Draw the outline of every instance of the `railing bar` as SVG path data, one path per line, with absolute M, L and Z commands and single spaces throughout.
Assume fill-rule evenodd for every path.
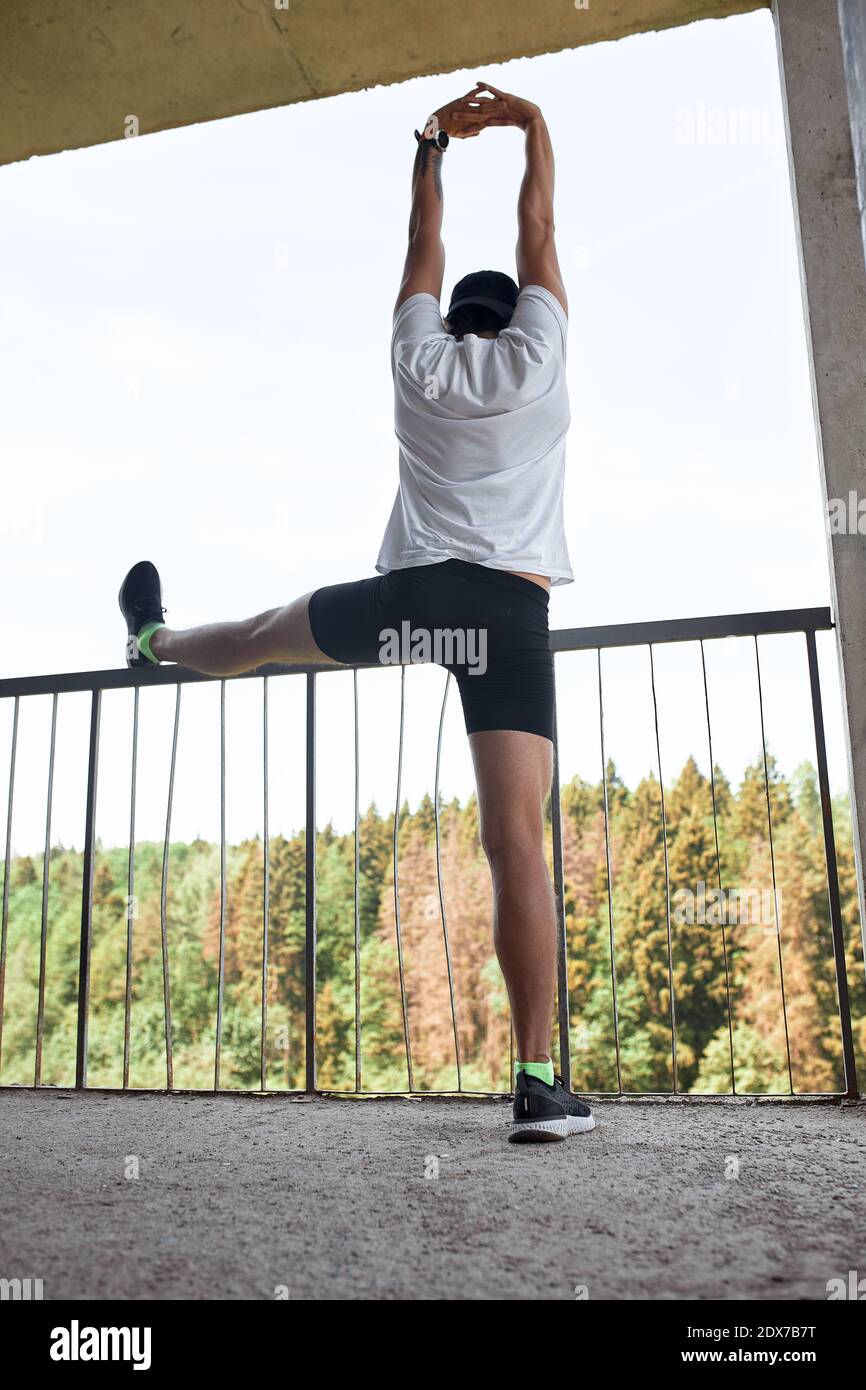
M 856 1098 L 858 1093 L 855 1056 L 845 951 L 845 943 L 828 767 L 822 701 L 815 634 L 808 631 L 806 639 L 822 820 L 830 918 L 837 989 L 846 1091 L 849 1097 Z
M 167 916 L 167 887 L 170 851 L 170 838 L 177 751 L 181 695 L 182 686 L 177 685 L 169 778 L 160 896 L 160 922 L 163 982 L 166 1065 L 166 1082 L 168 1091 L 173 1089 L 173 1038 Z
M 739 1092 L 736 1098 L 725 1092 L 715 1093 L 705 1092 L 697 1093 L 681 1092 L 674 1096 L 668 1091 L 649 1091 L 626 1091 L 619 1097 L 610 1092 L 585 1092 L 581 1094 L 600 1098 L 620 1098 L 626 1101 L 661 1100 L 677 1104 L 698 1105 L 705 1104 L 730 1105 L 732 1101 L 738 1102 L 733 1108 L 738 1109 L 741 1104 L 757 1100 L 780 1100 L 790 1104 L 806 1103 L 819 1100 L 847 1100 L 845 1093 L 825 1091 L 817 1092 L 800 1092 L 792 1095 L 787 1091 L 770 1092 L 750 1091 Z
M 92 691 L 88 754 L 88 765 L 82 883 L 82 907 L 79 956 L 77 1036 L 76 1043 L 76 1089 L 84 1089 L 87 1083 L 87 1071 L 89 996 L 91 959 L 95 835 L 99 745 L 101 710 L 101 689 Z
M 754 642 L 758 691 L 763 761 L 773 893 L 774 915 L 776 928 L 781 992 L 782 998 L 786 1053 L 790 1092 L 794 1093 L 785 986 L 779 909 L 776 876 L 774 842 L 767 752 L 765 730 L 761 671 L 758 638 L 755 634 Z
M 221 1053 L 224 998 L 226 910 L 226 768 L 225 737 L 226 683 L 224 679 L 220 683 L 220 886 L 218 982 L 214 1072 L 214 1090 L 218 1091 L 220 1087 Z
M 353 677 L 354 787 L 354 853 L 353 876 L 354 950 L 354 1015 L 355 1089 L 360 1092 L 362 1087 L 361 1042 L 361 993 L 360 888 L 360 778 L 358 673 L 355 669 Z
M 51 836 L 58 700 L 56 692 L 52 698 L 52 707 L 46 804 L 45 833 L 42 873 L 42 881 L 37 1021 L 34 1075 L 34 1086 L 41 1086 L 42 1055 L 43 1051 L 48 919 Z
M 452 673 L 447 670 L 438 728 L 434 784 L 435 851 L 438 893 L 449 989 L 449 994 L 457 1076 L 457 1091 L 462 1092 L 462 1063 L 456 1009 L 455 984 L 448 932 L 441 855 L 440 788 L 441 758 L 445 714 Z
M 570 1019 L 567 968 L 567 940 L 564 895 L 564 876 L 558 732 L 558 725 L 556 712 L 555 667 L 554 662 L 554 734 L 551 791 L 551 820 L 554 888 L 557 944 L 557 1007 L 561 1079 L 566 1090 L 571 1090 Z
M 732 1008 L 727 944 L 725 900 L 723 895 L 716 791 L 713 746 L 704 644 L 701 640 L 700 646 L 708 740 L 713 825 L 718 884 L 720 900 L 723 906 L 722 915 L 722 937 L 729 1044 L 732 1095 L 736 1095 L 736 1083 L 733 1036 Z
M 408 1007 L 402 947 L 399 886 L 399 834 L 405 711 L 405 665 L 401 670 L 400 714 L 396 797 L 393 833 L 393 863 L 394 885 L 395 927 L 404 1039 L 409 1091 L 414 1090 L 409 1026 Z
M 583 1098 L 621 1100 L 626 1102 L 659 1100 L 675 1105 L 684 1104 L 689 1105 L 716 1104 L 734 1108 L 753 1099 L 784 1101 L 786 1106 L 812 1102 L 849 1101 L 847 1094 L 839 1091 L 803 1091 L 790 1095 L 788 1091 L 772 1092 L 742 1092 L 735 1099 L 726 1092 L 716 1094 L 680 1092 L 675 1096 L 668 1090 L 663 1091 L 607 1092 L 597 1091 L 580 1091 Z M 361 1094 L 369 1097 L 378 1096 L 390 1099 L 403 1096 L 426 1097 L 482 1098 L 507 1099 L 514 1093 L 467 1090 L 461 1093 L 445 1089 L 428 1090 L 411 1092 L 367 1090 Z M 322 1091 L 321 1096 L 336 1097 L 354 1094 L 346 1091 Z M 13 1088 L 0 1086 L 0 1090 Z
M 317 1007 L 316 988 L 317 943 L 316 804 L 316 672 L 309 672 L 306 678 L 306 769 L 305 844 L 305 1088 L 307 1093 L 315 1092 L 317 1080 L 316 1038 Z
M 850 1097 L 844 1091 L 800 1091 L 791 1095 L 788 1091 L 772 1092 L 743 1092 L 734 1098 L 727 1092 L 714 1093 L 706 1092 L 697 1093 L 681 1092 L 674 1097 L 670 1091 L 619 1092 L 598 1090 L 585 1090 L 580 1094 L 588 1100 L 621 1100 L 627 1102 L 652 1102 L 660 1100 L 675 1105 L 697 1106 L 704 1105 L 730 1106 L 735 1101 L 734 1109 L 753 1100 L 784 1101 L 787 1106 L 807 1105 L 811 1103 L 849 1101 Z M 514 1092 L 469 1090 L 459 1093 L 452 1090 L 432 1089 L 421 1092 L 365 1090 L 363 1096 L 390 1099 L 414 1096 L 499 1099 L 506 1100 Z M 0 1095 L 34 1091 L 32 1084 L 0 1083 Z M 164 1095 L 164 1087 L 133 1087 L 130 1093 L 136 1095 Z M 121 1087 L 95 1086 L 90 1088 L 94 1094 L 124 1095 Z M 293 1088 L 289 1090 L 272 1090 L 267 1094 L 275 1096 L 304 1097 L 304 1090 Z M 354 1097 L 355 1092 L 343 1090 L 324 1090 L 321 1095 L 334 1098 Z M 194 1096 L 202 1093 L 193 1088 L 180 1088 L 173 1094 Z
M 658 718 L 658 710 L 654 670 L 653 648 L 651 643 L 649 649 L 651 682 L 654 716 L 654 721 L 659 777 L 660 797 L 662 820 L 666 907 L 666 920 L 670 997 L 670 1018 L 672 1049 L 672 1065 L 673 1095 L 678 1093 L 678 1078 L 674 974 L 673 967 L 668 838 Z
M 269 843 L 269 730 L 268 677 L 264 676 L 262 684 L 263 702 L 263 888 L 261 1029 L 260 1070 L 262 1091 L 267 1089 L 267 1046 L 269 967 L 270 862 Z
M 131 762 L 129 838 L 128 847 L 127 908 L 127 929 L 124 1017 L 123 1090 L 127 1089 L 129 1081 L 132 987 L 135 905 L 135 835 L 139 714 L 140 691 L 137 686 L 134 690 Z
M 551 649 L 555 652 L 681 641 L 799 632 L 832 630 L 834 625 L 829 607 L 812 609 L 720 616 L 574 629 L 554 630 L 550 635 Z M 65 673 L 0 679 L 0 698 L 22 695 L 61 693 L 196 683 L 212 681 L 220 678 L 170 664 L 163 666 Z M 270 663 L 238 675 L 233 680 L 257 679 L 263 676 L 306 675 L 345 670 L 346 666 L 302 664 Z M 353 668 L 360 670 L 388 670 L 380 663 L 356 663 Z
M 2 1071 L 2 1048 L 4 1013 L 10 882 L 11 864 L 11 844 L 15 778 L 19 715 L 19 696 L 14 697 L 10 763 L 5 841 L 4 874 L 2 901 L 2 920 L 0 920 L 0 1071 Z
M 624 1091 L 586 1090 L 580 1092 L 581 1098 L 589 1100 L 620 1100 L 626 1102 L 659 1101 L 678 1106 L 718 1105 L 735 1111 L 754 1100 L 783 1101 L 787 1106 L 812 1103 L 851 1100 L 845 1091 L 802 1091 L 792 1095 L 787 1091 L 769 1092 L 749 1091 L 739 1093 L 737 1097 L 732 1097 L 729 1092 L 680 1092 L 675 1095 L 669 1090 Z M 412 1095 L 416 1097 L 492 1098 L 507 1099 L 513 1092 L 464 1090 L 461 1094 L 453 1090 L 436 1088 L 418 1092 L 398 1091 L 366 1090 L 360 1094 L 366 1097 L 376 1096 L 390 1099 Z M 327 1090 L 320 1094 L 329 1097 L 354 1096 L 353 1092 L 342 1090 Z M 0 1091 L 29 1089 L 25 1087 L 0 1087 Z M 298 1091 L 287 1094 L 303 1094 Z
M 747 636 L 833 629 L 832 615 L 829 608 L 801 609 L 620 624 L 578 629 L 559 629 L 551 633 L 551 647 L 554 652 L 667 643 L 682 641 L 710 640 Z
M 618 996 L 613 899 L 612 862 L 610 835 L 610 815 L 607 778 L 607 768 L 605 748 L 601 648 L 597 648 L 600 741 L 603 801 L 605 852 L 607 881 L 612 1000 L 618 1093 L 623 1094 L 620 1038 L 619 1033 Z
M 844 938 L 815 635 L 823 624 L 800 625 L 806 639 L 821 797 L 831 923 L 847 1095 L 856 1095 L 855 1059 L 848 992 Z M 101 689 L 93 689 L 85 841 L 76 1087 L 86 1085 L 87 1041 L 95 845 L 95 816 Z M 570 1085 L 569 1026 L 563 880 L 561 788 L 558 741 L 554 748 L 553 783 L 556 795 L 552 803 L 554 874 L 558 905 L 558 950 L 559 1028 L 563 1078 Z M 47 975 L 47 942 L 51 836 L 59 687 L 53 690 L 43 866 L 38 1001 L 34 1086 L 41 1086 Z M 173 1087 L 173 1049 L 167 919 L 167 886 L 182 681 L 177 682 L 160 902 L 165 1018 L 167 1085 Z M 648 643 L 662 818 L 674 1096 L 679 1096 L 669 845 L 653 645 Z M 214 1089 L 219 1089 L 225 977 L 227 894 L 225 679 L 221 681 L 220 707 L 221 821 L 220 866 L 220 951 Z M 128 1089 L 130 1052 L 136 792 L 140 681 L 133 686 L 134 696 L 128 873 L 128 907 L 123 1069 L 123 1089 Z M 758 632 L 753 632 L 758 688 L 766 805 L 790 1096 L 795 1098 L 781 935 L 781 923 Z M 398 859 L 405 725 L 405 667 L 401 671 L 401 699 L 394 837 L 395 924 L 409 1089 L 414 1094 L 407 979 L 403 951 Z M 361 1092 L 360 935 L 360 830 L 358 666 L 354 668 L 355 802 L 354 938 L 355 956 L 355 1086 Z M 444 719 L 450 676 L 446 680 L 438 731 L 435 782 L 435 816 L 437 876 L 447 966 L 459 1094 L 463 1089 L 456 995 L 444 895 L 439 790 Z M 268 677 L 263 680 L 264 828 L 264 862 L 261 1072 L 263 1091 L 266 1085 L 270 873 L 268 827 Z M 605 752 L 601 649 L 597 647 L 599 703 L 614 1024 L 619 1095 L 623 1092 L 616 974 L 610 813 Z M 0 1047 L 2 1039 L 10 886 L 12 821 L 19 721 L 19 695 L 15 695 L 9 781 L 0 952 Z M 709 696 L 704 643 L 700 641 L 710 766 L 710 781 L 718 886 L 722 892 L 719 824 Z M 722 933 L 732 1095 L 736 1095 L 730 968 L 725 918 Z M 315 886 L 315 757 L 308 757 L 308 807 L 313 806 L 312 877 Z M 313 1074 L 315 1078 L 315 892 L 312 905 L 313 1003 Z M 306 672 L 314 697 L 308 700 L 308 754 L 310 727 L 315 741 L 315 671 Z M 514 1029 L 510 1027 L 512 1073 Z

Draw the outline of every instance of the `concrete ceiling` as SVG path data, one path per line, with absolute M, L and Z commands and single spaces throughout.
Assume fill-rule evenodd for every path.
M 137 116 L 141 134 L 427 75 L 544 53 L 664 27 L 767 7 L 769 0 L 590 0 L 586 9 L 569 0 L 1 0 L 0 5 L 0 163 L 123 138 L 127 117 Z

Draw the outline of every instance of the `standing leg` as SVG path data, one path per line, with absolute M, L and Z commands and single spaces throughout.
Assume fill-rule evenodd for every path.
M 549 1060 L 556 964 L 555 903 L 544 850 L 543 809 L 552 776 L 552 743 L 538 735 L 508 730 L 479 732 L 469 735 L 479 800 L 481 842 L 491 867 L 494 895 L 494 939 L 496 952 L 506 983 L 513 1018 L 518 1058 L 523 1062 L 542 1063 Z

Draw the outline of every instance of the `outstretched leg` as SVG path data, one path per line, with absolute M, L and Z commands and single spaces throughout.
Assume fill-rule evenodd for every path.
M 552 744 L 547 738 L 521 731 L 484 731 L 469 736 L 478 790 L 481 841 L 492 872 L 494 896 L 494 945 L 508 990 L 519 1060 L 526 1063 L 549 1062 L 556 961 L 554 897 L 545 855 L 543 809 L 552 776 Z
M 269 663 L 336 665 L 318 646 L 313 636 L 309 616 L 309 594 L 288 604 L 240 621 L 217 623 L 184 630 L 169 629 L 163 622 L 162 592 L 159 574 L 152 562 L 140 561 L 128 572 L 119 591 L 119 604 L 127 625 L 127 663 L 133 666 L 169 661 L 208 675 L 226 677 L 243 673 Z
M 150 638 L 150 648 L 156 657 L 214 676 L 233 676 L 271 662 L 336 664 L 317 647 L 308 617 L 309 594 L 288 604 L 239 621 L 216 623 L 184 630 L 175 630 L 165 627 L 158 629 Z

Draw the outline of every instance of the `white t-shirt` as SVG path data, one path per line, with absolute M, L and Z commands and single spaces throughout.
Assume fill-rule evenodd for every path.
M 497 569 L 547 575 L 555 586 L 573 581 L 563 523 L 565 441 L 570 419 L 565 373 L 567 318 L 557 299 L 546 289 L 535 285 L 522 288 L 510 324 L 492 340 L 469 335 L 459 342 L 444 330 L 438 301 L 427 292 L 410 296 L 395 313 L 392 342 L 396 434 L 399 442 L 399 487 L 375 568 L 381 573 L 455 558 Z

